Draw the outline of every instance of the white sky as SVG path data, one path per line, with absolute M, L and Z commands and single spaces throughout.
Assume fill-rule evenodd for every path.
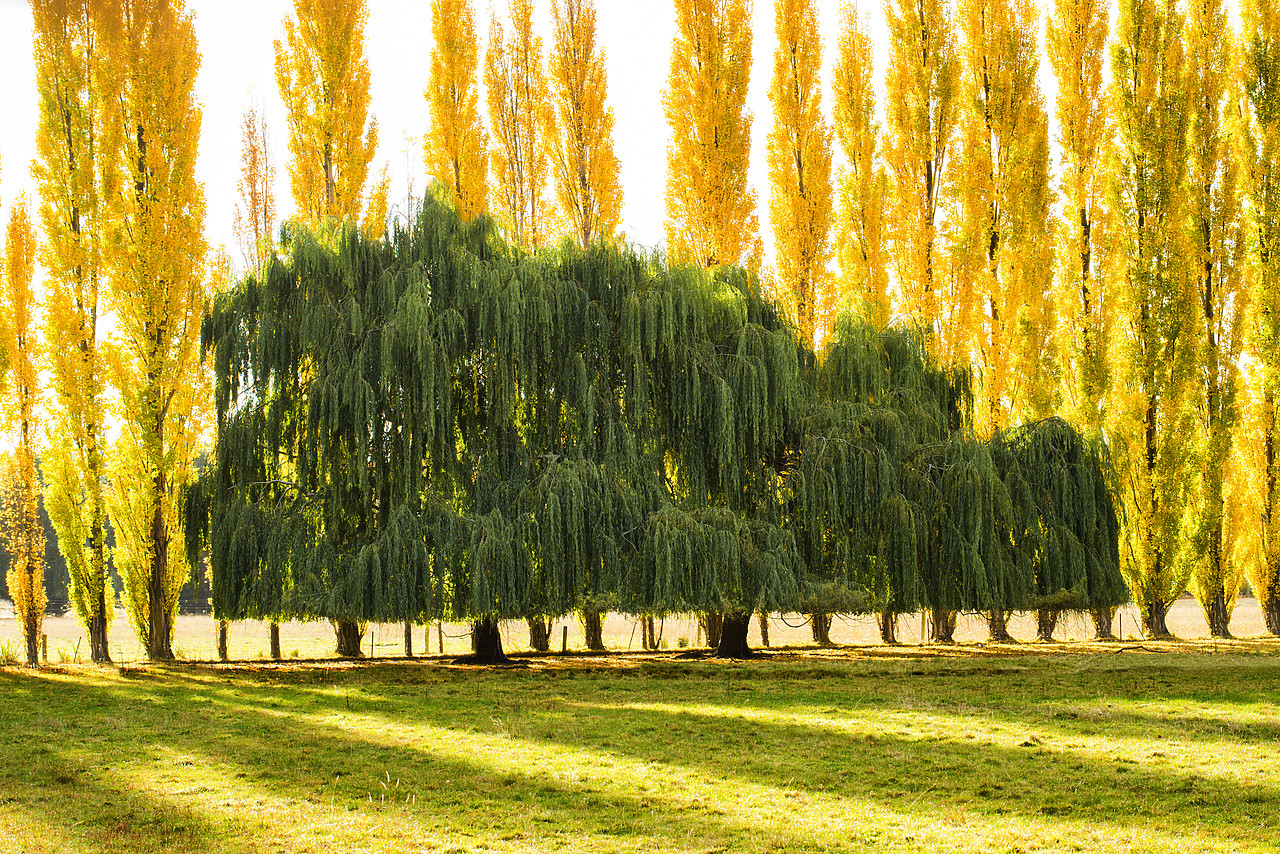
M 276 191 L 282 217 L 293 212 L 285 169 L 287 157 L 283 110 L 275 84 L 273 41 L 282 36 L 284 18 L 292 12 L 290 0 L 190 0 L 203 60 L 196 91 L 204 109 L 197 178 L 205 183 L 207 203 L 206 231 L 211 246 L 225 245 L 239 262 L 232 230 L 240 152 L 239 125 L 245 106 L 256 101 L 268 117 L 278 174 Z M 661 106 L 674 24 L 671 0 L 597 0 L 598 43 L 606 50 L 610 104 L 615 114 L 615 142 L 624 193 L 623 229 L 631 241 L 652 247 L 662 242 L 664 225 L 665 156 L 669 134 Z M 429 127 L 424 96 L 431 44 L 428 0 L 369 0 L 366 46 L 371 68 L 372 112 L 379 124 L 379 146 L 371 174 L 388 163 L 393 180 L 392 205 L 401 207 L 409 189 L 420 196 L 426 186 L 420 142 Z M 6 207 L 22 191 L 34 194 L 29 175 L 37 118 L 34 70 L 30 51 L 31 17 L 27 0 L 0 0 L 0 205 Z M 748 107 L 754 112 L 751 181 L 758 194 L 758 211 L 767 248 L 769 241 L 765 146 L 772 118 L 768 98 L 774 45 L 772 0 L 754 0 L 754 62 Z M 838 35 L 840 0 L 819 0 L 820 23 L 829 68 Z M 476 0 L 477 30 L 486 39 L 490 8 L 506 18 L 506 0 Z M 537 0 L 536 24 L 549 44 L 549 0 Z M 875 28 L 882 28 L 880 5 L 874 0 L 864 0 Z M 883 38 L 877 38 L 879 69 L 884 67 Z M 829 90 L 822 101 L 829 114 Z

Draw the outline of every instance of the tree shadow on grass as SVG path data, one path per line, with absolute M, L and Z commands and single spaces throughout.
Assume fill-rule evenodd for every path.
M 449 754 L 444 746 L 397 734 L 396 711 L 374 739 L 316 719 L 326 715 L 351 715 L 359 723 L 387 703 L 344 692 L 290 691 L 287 685 L 214 684 L 172 672 L 147 678 L 114 681 L 109 685 L 67 680 L 48 686 L 46 698 L 69 724 L 44 740 L 46 781 L 31 788 L 0 771 L 0 785 L 9 806 L 63 828 L 93 851 L 260 850 L 289 831 L 272 827 L 268 814 L 282 812 L 289 827 L 319 829 L 316 845 L 336 848 L 374 841 L 386 851 L 431 838 L 441 844 L 564 839 L 599 839 L 604 847 L 654 846 L 673 849 L 700 842 L 743 850 L 767 836 L 796 850 L 811 850 L 801 831 L 788 835 L 736 822 L 710 808 L 673 803 L 658 790 L 648 794 L 618 792 L 588 774 L 574 781 L 551 777 L 535 766 L 521 769 Z M 188 788 L 204 769 L 213 774 L 202 786 L 218 803 L 199 806 L 156 793 L 154 785 Z M 123 744 L 104 731 L 118 726 L 117 713 L 128 714 L 129 739 Z M 118 780 L 130 776 L 148 778 L 148 786 L 121 792 Z M 55 782 L 74 767 L 85 780 L 75 786 Z M 449 723 L 456 728 L 474 723 L 464 718 Z

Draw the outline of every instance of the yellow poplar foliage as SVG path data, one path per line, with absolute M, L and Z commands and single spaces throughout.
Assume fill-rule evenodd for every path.
M 880 158 L 879 143 L 880 127 L 876 121 L 873 46 L 864 21 L 859 18 L 856 7 L 847 3 L 843 7 L 844 22 L 833 72 L 833 126 L 847 162 L 838 181 L 839 204 L 836 215 L 836 239 L 840 270 L 837 304 L 861 302 L 870 319 L 878 327 L 888 326 L 892 311 L 889 284 L 885 213 L 887 176 Z
M 1108 293 L 1108 207 L 1107 203 L 1110 124 L 1103 74 L 1111 4 L 1105 0 L 1056 0 L 1046 26 L 1046 51 L 1058 84 L 1056 111 L 1059 126 L 1061 215 L 1056 230 L 1058 251 L 1056 299 L 1063 377 L 1062 391 L 1065 408 L 1075 422 L 1102 431 L 1111 374 L 1107 349 L 1111 336 L 1111 299 Z
M 620 224 L 623 194 L 619 181 L 619 164 L 613 149 L 613 110 L 605 106 L 607 91 L 605 56 L 596 45 L 596 12 L 593 0 L 556 0 L 552 7 L 554 39 L 548 67 L 558 135 L 551 152 L 557 202 L 576 239 L 584 248 L 597 240 L 611 240 Z
M 119 24 L 117 4 L 108 0 L 39 0 L 32 5 L 39 119 L 33 172 L 41 201 L 39 212 L 44 236 L 42 259 L 45 270 L 45 346 L 52 392 L 47 421 L 48 446 L 43 456 L 46 506 L 69 571 L 71 603 L 89 638 L 91 658 L 98 662 L 109 661 L 107 632 L 114 612 L 113 591 L 107 575 L 106 506 L 102 485 L 107 478 L 104 409 L 105 370 L 99 349 L 98 320 L 106 273 L 104 254 L 116 221 L 117 198 L 104 186 L 112 150 L 119 140 L 118 126 L 108 120 L 115 70 L 106 47 Z
M 1192 483 L 1202 475 L 1198 464 L 1195 401 L 1200 328 L 1193 257 L 1186 247 L 1188 128 L 1181 18 L 1170 0 L 1121 0 L 1111 71 L 1117 149 L 1113 164 L 1114 225 L 1117 230 L 1115 348 L 1116 373 L 1109 415 L 1109 431 L 1122 504 L 1121 568 L 1141 615 L 1147 636 L 1167 637 L 1166 612 L 1188 584 L 1190 565 L 1182 534 L 1187 529 Z
M 35 412 L 40 395 L 36 365 L 39 359 L 39 342 L 33 320 L 35 305 L 32 288 L 36 249 L 36 239 L 25 199 L 21 199 L 11 210 L 7 228 L 4 273 L 4 310 L 10 319 L 6 346 L 12 358 L 11 394 L 6 395 L 6 424 L 16 435 L 17 442 L 6 480 L 5 524 L 2 529 L 10 561 L 7 580 L 17 622 L 26 644 L 28 665 L 39 664 L 39 641 L 46 598 L 44 586 L 44 562 L 45 538 L 38 516 L 38 498 L 40 487 L 35 462 L 39 427 Z
M 430 77 L 425 94 L 429 107 L 431 127 L 425 138 L 425 163 L 427 172 L 447 186 L 459 215 L 467 222 L 487 209 L 488 143 L 479 112 L 479 68 L 477 35 L 472 0 L 431 0 L 433 44 Z
M 802 343 L 809 348 L 815 347 L 815 331 L 826 326 L 832 303 L 827 267 L 831 257 L 831 133 L 821 114 L 821 69 L 822 51 L 815 0 L 775 0 L 777 46 L 774 55 L 774 72 L 770 95 L 774 112 L 774 123 L 768 139 L 767 160 L 771 189 L 770 206 L 777 270 L 782 286 L 794 299 Z
M 949 295 L 953 303 L 942 310 L 957 320 L 978 381 L 977 429 L 988 434 L 1024 419 L 1049 416 L 1054 388 L 1050 373 L 1051 304 L 1046 297 L 1052 275 L 1052 242 L 1049 232 L 1048 124 L 1043 97 L 1037 84 L 1039 15 L 1032 0 L 960 0 L 958 16 L 961 30 L 959 86 L 961 94 L 959 171 L 955 258 L 964 286 Z
M 116 160 L 123 226 L 114 256 L 110 305 L 116 315 L 111 368 L 120 403 L 121 431 L 111 493 L 112 517 L 116 532 L 116 565 L 124 581 L 124 599 L 129 618 L 152 659 L 172 659 L 171 643 L 179 590 L 190 574 L 184 555 L 179 490 L 188 479 L 211 398 L 210 384 L 199 359 L 199 329 L 206 303 L 203 188 L 194 177 L 201 118 L 193 91 L 200 60 L 192 19 L 181 3 L 126 2 L 120 4 L 123 18 L 119 51 L 122 84 L 117 93 L 117 120 L 126 131 Z
M 275 183 L 276 169 L 270 155 L 268 127 L 264 116 L 251 106 L 245 109 L 241 124 L 241 170 L 237 188 L 238 198 L 235 213 L 234 232 L 247 269 L 257 274 L 261 272 L 272 243 L 276 217 Z
M 1249 260 L 1254 286 L 1249 352 L 1257 362 L 1258 414 L 1263 453 L 1256 467 L 1261 512 L 1251 519 L 1263 519 L 1259 560 L 1251 565 L 1249 579 L 1259 599 L 1269 633 L 1280 636 L 1280 494 L 1276 455 L 1280 437 L 1280 422 L 1277 418 L 1277 398 L 1280 394 L 1280 7 L 1271 0 L 1245 0 L 1240 5 L 1245 40 L 1243 70 L 1246 101 L 1241 110 L 1244 166 L 1252 215 Z
M 550 214 L 544 200 L 548 177 L 548 151 L 552 130 L 541 38 L 534 33 L 532 19 L 532 0 L 512 0 L 511 9 L 513 31 L 509 40 L 496 14 L 491 20 L 489 43 L 485 58 L 485 76 L 488 109 L 495 145 L 491 152 L 493 208 L 508 222 L 515 243 L 529 251 L 543 246 L 549 234 Z
M 363 0 L 294 0 L 294 19 L 285 19 L 285 39 L 274 41 L 277 84 L 286 109 L 290 158 L 288 170 L 292 192 L 300 217 L 312 224 L 331 216 L 343 220 L 355 220 L 361 216 L 365 187 L 377 143 L 377 123 L 369 117 L 370 75 L 363 36 L 368 11 Z
M 1251 290 L 1246 279 L 1248 234 L 1244 219 L 1240 158 L 1231 124 L 1241 102 L 1234 70 L 1238 48 L 1222 0 L 1200 0 L 1187 6 L 1186 31 L 1190 131 L 1189 186 L 1192 192 L 1188 242 L 1190 260 L 1196 273 L 1202 348 L 1199 358 L 1202 459 L 1200 465 L 1200 523 L 1191 542 L 1195 558 L 1191 586 L 1204 610 L 1212 636 L 1229 636 L 1228 623 L 1245 567 L 1228 563 L 1224 475 L 1240 416 L 1240 364 L 1244 351 L 1245 320 Z
M 669 255 L 707 268 L 722 264 L 741 264 L 758 269 L 762 252 L 756 209 L 756 194 L 748 185 L 752 117 L 745 107 L 752 61 L 751 4 L 746 0 L 675 0 L 676 33 L 672 46 L 668 87 L 663 96 L 664 112 L 672 133 L 667 160 L 667 212 L 666 233 Z
M 889 66 L 886 78 L 886 127 L 884 155 L 889 181 L 887 213 L 894 268 L 901 301 L 900 314 L 941 334 L 945 332 L 950 318 L 943 315 L 935 290 L 948 284 L 947 260 L 938 225 L 953 183 L 950 173 L 951 160 L 956 143 L 956 63 L 954 41 L 948 10 L 942 0 L 887 0 L 885 8 L 889 39 Z M 939 340 L 938 355 L 946 359 L 954 355 L 952 348 Z

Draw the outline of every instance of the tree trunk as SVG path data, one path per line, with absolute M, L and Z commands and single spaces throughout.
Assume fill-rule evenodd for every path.
M 606 650 L 603 641 L 603 625 L 602 615 L 598 612 L 592 611 L 583 613 L 584 632 L 587 650 L 600 651 Z
M 1095 626 L 1095 640 L 1116 640 L 1112 629 L 1114 616 L 1116 611 L 1115 607 L 1095 607 L 1090 609 L 1090 614 Z
M 405 658 L 413 658 L 413 646 L 412 633 L 413 625 L 411 621 L 406 620 L 404 624 L 404 636 Z
M 1059 612 L 1054 609 L 1048 609 L 1042 608 L 1037 610 L 1037 637 L 1040 642 L 1053 642 L 1053 635 L 1059 616 Z
M 273 621 L 269 623 L 269 631 L 270 657 L 274 660 L 278 661 L 282 658 L 280 642 L 280 631 L 279 624 Z
M 930 618 L 931 640 L 938 643 L 953 643 L 954 632 L 957 624 L 958 612 L 953 610 L 945 609 L 930 609 Z
M 898 642 L 896 638 L 896 633 L 897 613 L 892 611 L 881 611 L 876 616 L 882 643 L 889 645 L 896 645 Z
M 726 613 L 720 616 L 719 636 L 716 657 L 728 659 L 743 659 L 748 658 L 753 654 L 747 642 L 747 638 L 751 615 L 749 611 L 739 613 Z
M 699 615 L 698 620 L 704 634 L 708 648 L 716 649 L 720 646 L 725 617 L 722 613 L 713 613 L 707 612 Z
M 530 636 L 529 645 L 532 650 L 543 652 L 549 651 L 551 626 L 549 620 L 541 616 L 532 616 L 526 618 Z
M 990 642 L 1009 643 L 1016 641 L 1008 632 L 1008 623 L 1012 613 L 1003 609 L 993 609 L 987 613 L 987 618 Z
M 656 624 L 656 620 L 653 616 L 649 616 L 644 619 L 644 626 L 647 633 L 647 648 L 651 650 L 657 650 L 659 647 L 659 639 Z
M 1169 605 L 1159 599 L 1146 602 L 1147 607 L 1142 610 L 1143 633 L 1150 639 L 1167 639 L 1173 637 L 1167 627 L 1166 618 Z
M 810 623 L 813 640 L 820 645 L 825 646 L 831 646 L 830 631 L 832 620 L 832 615 L 825 613 L 816 613 L 810 615 Z
M 96 663 L 110 663 L 111 659 L 109 654 L 107 628 L 108 623 L 106 609 L 104 588 L 95 599 L 92 616 L 90 620 L 89 635 L 91 660 Z
M 219 660 L 224 661 L 228 661 L 228 621 L 224 620 L 219 620 L 217 626 L 217 645 Z
M 1224 591 L 1219 586 L 1213 591 L 1213 595 L 1204 610 L 1210 633 L 1212 638 L 1228 639 L 1232 638 L 1229 628 L 1230 615 Z
M 509 664 L 510 660 L 503 651 L 501 635 L 497 618 L 490 616 L 472 623 L 472 635 L 475 652 L 470 656 L 458 660 L 462 662 L 482 665 L 488 665 Z
M 1280 636 L 1280 572 L 1272 575 L 1272 581 L 1268 589 L 1256 591 L 1268 632 L 1273 636 Z
M 28 666 L 35 668 L 40 666 L 40 648 L 41 620 L 42 614 L 37 611 L 33 611 L 26 615 L 24 630 Z
M 766 648 L 770 646 L 769 633 L 769 616 L 767 612 L 762 611 L 758 613 L 758 620 L 761 636 L 762 645 Z
M 358 622 L 353 620 L 340 620 L 333 623 L 336 636 L 336 653 L 339 657 L 348 658 L 355 658 L 362 657 L 363 653 L 361 648 L 363 632 Z
M 171 616 L 166 602 L 167 560 L 168 535 L 162 500 L 167 490 L 166 476 L 163 469 L 154 474 L 154 504 L 152 516 L 150 536 L 152 555 L 148 581 L 148 605 L 147 650 L 148 658 L 155 661 L 168 661 L 174 658 L 171 642 L 172 631 Z M 163 423 L 157 414 L 156 437 L 163 448 L 164 438 Z

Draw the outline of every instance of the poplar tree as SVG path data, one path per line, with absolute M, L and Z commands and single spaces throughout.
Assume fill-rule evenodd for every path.
M 1200 336 L 1194 264 L 1186 246 L 1188 133 L 1188 103 L 1181 18 L 1172 0 L 1122 0 L 1111 60 L 1112 110 L 1116 124 L 1116 154 L 1112 185 L 1118 245 L 1115 334 L 1116 366 L 1111 432 L 1124 522 L 1122 537 L 1123 572 L 1140 611 L 1144 632 L 1153 638 L 1170 636 L 1165 619 L 1168 609 L 1186 587 L 1192 565 L 1184 546 L 1185 510 L 1193 496 L 1189 487 L 1198 472 L 1194 403 Z
M 12 458 L 5 472 L 5 524 L 0 528 L 10 559 L 7 581 L 16 619 L 26 647 L 27 664 L 34 667 L 39 665 L 40 637 L 46 599 L 44 584 L 45 535 L 37 513 L 41 485 L 35 464 L 39 425 L 36 409 L 41 392 L 37 370 L 41 352 L 34 319 L 35 304 L 33 286 L 36 249 L 36 238 L 25 197 L 12 206 L 6 230 L 3 306 L 7 318 L 5 348 L 10 355 L 12 392 L 6 401 L 6 424 L 17 438 Z
M 294 17 L 285 19 L 285 39 L 274 42 L 277 85 L 286 110 L 290 159 L 288 171 L 293 198 L 301 217 L 312 224 L 329 217 L 358 219 L 365 209 L 365 193 L 371 163 L 377 147 L 377 122 L 369 116 L 370 76 L 364 37 L 367 9 L 364 0 L 294 0 Z
M 941 220 L 952 191 L 952 160 L 957 146 L 956 131 L 960 105 L 957 101 L 957 63 L 950 13 L 943 0 L 890 0 L 886 5 L 886 22 L 889 35 L 889 66 L 886 78 L 886 131 L 883 149 L 889 181 L 887 212 L 895 274 L 902 303 L 899 314 L 941 335 L 949 319 L 944 312 L 949 299 L 938 292 L 948 286 L 946 247 L 941 235 Z M 951 348 L 947 341 L 938 338 L 934 353 L 945 357 Z
M 179 546 L 183 539 L 178 493 L 190 476 L 208 391 L 200 361 L 198 337 L 206 300 L 203 190 L 194 176 L 201 121 L 193 90 L 200 61 L 192 17 L 180 1 L 160 4 L 122 2 L 118 50 L 120 75 L 110 111 L 120 130 L 118 150 L 113 151 L 111 185 L 119 194 L 121 233 L 112 251 L 110 305 L 117 318 L 110 361 L 112 379 L 121 401 L 121 433 L 110 495 L 116 536 L 116 564 L 124 581 L 125 608 L 151 660 L 173 659 L 172 641 L 179 591 L 191 573 Z
M 432 0 L 431 11 L 433 41 L 430 76 L 425 94 L 430 113 L 430 128 L 424 139 L 426 171 L 447 187 L 453 203 L 465 221 L 486 210 L 488 193 L 488 144 L 479 109 L 479 53 L 472 0 Z
M 1257 410 L 1263 454 L 1254 469 L 1258 473 L 1262 526 L 1258 560 L 1252 564 L 1249 579 L 1261 607 L 1269 633 L 1280 636 L 1280 492 L 1277 475 L 1277 446 L 1280 442 L 1280 421 L 1277 417 L 1277 399 L 1280 395 L 1280 10 L 1265 0 L 1249 0 L 1241 5 L 1243 33 L 1247 34 L 1241 64 L 1246 101 L 1241 112 L 1245 153 L 1244 163 L 1251 210 L 1250 265 L 1253 271 L 1254 294 L 1250 328 L 1250 353 L 1260 365 L 1256 385 L 1260 390 Z
M 948 312 L 966 327 L 967 345 L 979 379 L 981 403 L 976 407 L 976 427 L 987 434 L 1007 427 L 1024 417 L 1044 417 L 1051 405 L 1052 384 L 1043 366 L 1052 361 L 1048 348 L 1051 321 L 1047 296 L 1052 268 L 1051 241 L 1048 226 L 1049 199 L 1047 117 L 1037 78 L 1039 62 L 1037 9 L 1029 0 L 961 0 L 959 11 L 961 34 L 959 89 L 962 94 L 960 158 L 956 167 L 966 176 L 959 189 L 956 257 L 966 287 L 956 290 Z
M 544 245 L 552 232 L 551 215 L 545 198 L 548 179 L 548 157 L 554 126 L 548 103 L 549 96 L 541 38 L 534 33 L 532 20 L 533 0 L 513 0 L 511 7 L 512 32 L 509 40 L 496 13 L 491 20 L 489 43 L 485 58 L 485 78 L 489 116 L 495 144 L 490 153 L 493 182 L 493 208 L 509 225 L 515 243 L 527 250 L 535 250 Z
M 43 266 L 47 270 L 44 333 L 52 393 L 47 422 L 48 444 L 43 457 L 46 506 L 69 572 L 71 603 L 86 632 L 93 662 L 109 662 L 108 630 L 114 610 L 114 592 L 108 579 L 107 508 L 103 485 L 107 477 L 105 407 L 106 368 L 100 348 L 99 316 L 104 304 L 107 269 L 106 253 L 117 217 L 118 200 L 103 184 L 120 129 L 109 117 L 116 70 L 107 44 L 119 24 L 116 4 L 89 0 L 73 3 L 40 0 L 32 4 L 39 119 L 33 175 L 39 192 Z
M 270 154 L 269 134 L 265 117 L 252 105 L 245 109 L 241 123 L 241 167 L 237 190 L 234 229 L 241 253 L 247 269 L 259 270 L 266 261 L 276 224 L 276 209 L 275 190 L 276 170 Z
M 666 232 L 668 251 L 674 259 L 691 261 L 706 268 L 729 263 L 758 268 L 762 252 L 756 209 L 756 193 L 748 185 L 752 117 L 745 107 L 752 61 L 751 3 L 747 0 L 675 0 L 676 35 L 673 40 L 667 89 L 663 94 L 664 113 L 672 134 L 668 149 L 666 189 L 667 207 Z
M 1250 289 L 1246 280 L 1248 235 L 1244 219 L 1239 151 L 1230 123 L 1239 106 L 1235 38 L 1220 0 L 1200 0 L 1189 5 L 1186 21 L 1190 138 L 1189 182 L 1191 215 L 1188 227 L 1189 260 L 1195 268 L 1202 353 L 1198 359 L 1202 389 L 1198 392 L 1202 438 L 1201 477 L 1196 508 L 1200 513 L 1189 537 L 1195 558 L 1191 581 L 1213 637 L 1230 637 L 1228 625 L 1245 567 L 1228 562 L 1226 489 L 1224 478 L 1240 418 L 1240 373 Z
M 833 75 L 833 127 L 847 162 L 837 182 L 836 244 L 840 270 L 837 302 L 847 305 L 861 303 L 876 326 L 887 327 L 892 313 L 889 283 L 886 207 L 887 178 L 882 159 L 879 125 L 876 120 L 873 45 L 865 24 L 852 4 L 842 6 L 844 20 Z
M 619 164 L 613 149 L 613 109 L 606 106 L 607 82 L 604 53 L 596 45 L 596 12 L 593 0 L 557 0 L 551 5 L 554 36 L 549 66 L 550 87 L 557 127 L 556 141 L 550 147 L 557 201 L 577 242 L 585 248 L 595 240 L 612 240 L 621 220 L 623 192 L 619 182 Z
M 1110 18 L 1108 4 L 1098 0 L 1056 0 L 1046 25 L 1046 49 L 1058 86 L 1056 105 L 1062 163 L 1060 190 L 1062 201 L 1056 232 L 1059 253 L 1056 304 L 1062 341 L 1061 353 L 1064 405 L 1072 420 L 1096 432 L 1103 429 L 1111 377 L 1109 358 L 1112 298 L 1108 289 L 1108 166 L 1112 128 L 1103 77 Z M 1110 612 L 1094 614 L 1100 636 L 1110 636 Z
M 777 271 L 782 286 L 794 301 L 802 345 L 812 350 L 816 345 L 816 333 L 825 323 L 831 307 L 827 268 L 832 252 L 829 233 L 831 221 L 831 134 L 822 115 L 820 78 L 822 47 L 815 0 L 775 0 L 776 46 L 771 97 L 775 119 L 769 136 L 767 154 L 771 190 L 770 205 Z

